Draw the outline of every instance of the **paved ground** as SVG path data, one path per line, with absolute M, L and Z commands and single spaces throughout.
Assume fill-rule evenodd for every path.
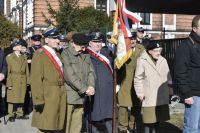
M 163 123 L 161 123 L 161 131 L 158 133 L 182 133 L 183 122 L 183 118 L 184 108 L 183 104 L 177 104 L 174 108 L 170 108 L 171 120 Z M 38 129 L 31 127 L 31 120 L 32 114 L 29 115 L 30 119 L 28 120 L 17 120 L 13 123 L 8 122 L 5 126 L 4 121 L 4 120 L 1 114 L 0 115 L 0 119 L 2 122 L 0 124 L 0 133 L 36 133 Z M 0 106 L 0 109 L 4 111 L 5 111 L 5 108 L 2 108 L 2 106 Z M 106 132 L 101 132 L 104 133 Z M 7 117 L 6 118 L 7 120 Z
M 14 122 L 13 123 L 9 122 L 5 125 L 4 126 L 4 121 L 2 117 L 1 120 L 2 122 L 0 124 L 0 133 L 36 133 L 37 129 L 36 131 L 36 128 L 31 127 L 31 119 L 27 120 L 17 120 Z

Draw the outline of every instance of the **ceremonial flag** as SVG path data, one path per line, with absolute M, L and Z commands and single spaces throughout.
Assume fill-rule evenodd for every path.
M 128 19 L 130 19 L 136 23 L 138 23 L 143 19 L 135 13 L 133 13 L 127 10 L 126 8 L 126 4 L 125 0 L 117 0 L 117 6 L 114 19 L 113 30 L 112 39 L 113 43 L 117 44 L 117 49 L 116 54 L 117 56 L 115 60 L 115 63 L 118 69 L 120 69 L 123 64 L 129 59 L 132 54 L 131 46 L 130 45 L 131 43 L 129 37 L 131 37 L 131 31 L 128 21 Z

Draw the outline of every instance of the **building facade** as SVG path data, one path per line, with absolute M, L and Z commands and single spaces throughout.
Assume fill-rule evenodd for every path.
M 45 14 L 46 17 L 49 17 L 47 2 L 44 0 L 4 0 L 4 5 L 5 7 L 4 12 L 5 16 L 15 23 L 16 23 L 22 28 L 23 32 L 23 36 L 26 40 L 34 34 L 36 34 L 40 33 L 48 27 L 48 25 L 45 21 L 43 14 Z M 105 11 L 109 16 L 110 11 L 113 10 L 114 10 L 114 0 L 105 0 L 107 1 L 99 0 L 79 0 L 78 4 L 80 8 L 83 8 L 88 6 L 92 6 L 96 8 L 97 10 L 101 10 Z M 58 0 L 47 0 L 56 11 L 59 7 L 59 3 Z
M 191 30 L 191 22 L 194 16 L 195 15 L 188 15 L 170 14 L 162 14 L 144 13 L 139 13 L 139 14 L 143 19 L 141 23 L 136 25 L 137 24 L 133 24 L 132 27 L 134 29 L 138 27 L 144 27 L 142 28 L 146 29 L 146 34 L 153 39 L 163 39 L 180 38 L 187 37 Z
M 19 25 L 23 30 L 23 35 L 25 39 L 29 38 L 30 37 L 34 34 L 40 33 L 48 27 L 47 23 L 45 21 L 45 17 L 44 19 L 43 14 L 48 17 L 50 16 L 47 9 L 48 8 L 47 4 L 45 0 L 4 0 L 4 14 L 11 20 Z M 191 21 L 193 17 L 193 15 L 185 15 L 169 14 L 165 14 L 143 13 L 138 13 L 143 19 L 141 23 L 139 24 L 134 24 L 132 25 L 132 29 L 134 29 L 141 26 L 146 29 L 146 34 L 153 39 L 157 39 L 178 38 L 189 36 L 188 35 L 191 30 Z M 79 0 L 78 4 L 81 8 L 89 6 L 94 6 L 95 9 L 105 11 L 108 15 L 112 15 L 111 11 L 115 10 L 115 4 L 114 0 Z M 47 0 L 51 5 L 56 11 L 59 7 L 59 5 L 58 0 Z

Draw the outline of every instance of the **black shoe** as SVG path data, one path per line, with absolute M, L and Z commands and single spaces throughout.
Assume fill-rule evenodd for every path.
M 15 117 L 9 117 L 8 121 L 13 122 L 15 122 Z
M 16 119 L 21 119 L 25 120 L 29 119 L 29 117 L 25 115 L 26 116 L 17 116 Z

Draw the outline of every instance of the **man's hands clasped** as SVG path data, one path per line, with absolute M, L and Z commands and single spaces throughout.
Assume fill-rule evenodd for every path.
M 90 96 L 95 94 L 95 89 L 91 86 L 90 85 L 86 91 L 86 95 Z

